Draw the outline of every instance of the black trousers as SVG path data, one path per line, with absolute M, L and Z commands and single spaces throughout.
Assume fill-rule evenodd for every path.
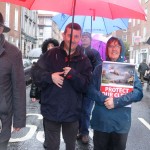
M 59 150 L 60 146 L 60 136 L 61 130 L 62 128 L 62 133 L 64 141 L 66 145 L 66 150 L 75 150 L 76 137 L 78 132 L 79 125 L 78 121 L 74 122 L 57 122 L 48 120 L 44 118 L 43 120 L 45 131 L 45 140 L 47 148 L 47 150 Z
M 0 150 L 7 150 L 8 142 L 9 141 L 5 141 L 5 142 L 0 143 Z
M 128 134 L 128 133 L 123 134 L 115 133 L 116 132 L 109 133 L 97 131 L 94 130 L 93 143 L 94 141 L 94 150 L 124 150 L 126 149 L 126 145 Z

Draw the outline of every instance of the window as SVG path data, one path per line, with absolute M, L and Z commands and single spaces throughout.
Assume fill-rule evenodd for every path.
M 5 22 L 6 26 L 10 27 L 9 26 L 10 16 L 10 4 L 8 3 L 6 3 L 6 9 Z
M 134 45 L 134 33 L 132 33 L 132 45 Z
M 135 25 L 135 19 L 133 19 L 133 28 Z
M 40 28 L 39 31 L 39 35 L 42 36 L 43 36 L 43 28 Z
M 126 42 L 127 42 L 127 35 L 123 35 L 122 38 L 123 41 Z
M 15 8 L 15 15 L 14 28 L 17 32 L 18 30 L 18 9 Z
M 140 24 L 140 19 L 138 19 L 137 22 L 137 24 Z
M 139 30 L 137 30 L 137 36 L 139 36 Z

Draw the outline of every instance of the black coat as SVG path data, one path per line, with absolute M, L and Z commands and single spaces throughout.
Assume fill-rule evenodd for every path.
M 51 76 L 52 73 L 57 72 L 62 72 L 64 67 L 68 66 L 68 58 L 66 53 L 63 49 L 63 44 L 60 45 L 62 46 L 54 48 L 50 51 L 46 52 L 39 60 L 36 65 L 32 68 L 32 76 L 33 80 L 36 85 L 41 88 L 41 112 L 44 117 L 52 121 L 67 122 L 71 122 L 76 121 L 79 119 L 81 110 L 82 102 L 83 92 L 86 92 L 86 89 L 90 81 L 91 74 L 92 68 L 89 59 L 81 52 L 80 47 L 77 48 L 75 54 L 71 57 L 70 62 L 70 67 L 72 68 L 71 70 L 65 78 L 62 89 L 60 88 L 53 83 Z
M 40 88 L 38 88 L 34 82 L 31 84 L 30 97 L 31 98 L 35 98 L 39 100 L 40 100 L 41 92 Z
M 25 127 L 26 119 L 26 90 L 24 73 L 22 59 L 21 51 L 16 47 L 5 40 L 3 35 L 1 33 L 0 36 L 0 118 L 2 122 L 2 130 L 0 134 L 0 143 L 10 139 L 11 134 L 11 130 L 12 122 L 14 128 L 20 128 Z

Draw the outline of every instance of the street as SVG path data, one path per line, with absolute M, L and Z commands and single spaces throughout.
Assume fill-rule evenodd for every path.
M 32 102 L 30 98 L 29 97 L 30 86 L 28 86 L 26 90 L 27 98 L 27 124 L 25 128 L 21 129 L 21 131 L 14 133 L 12 133 L 12 136 L 9 143 L 8 150 L 44 150 L 43 145 L 44 138 L 42 122 L 42 117 L 40 113 L 40 106 L 38 102 Z M 150 93 L 150 89 L 147 89 L 146 85 L 148 84 L 146 82 L 144 85 L 144 97 L 142 101 L 138 103 L 132 104 L 132 126 L 128 137 L 127 146 L 126 150 L 149 150 L 150 148 Z M 79 141 L 76 142 L 76 150 L 92 150 L 93 148 L 92 140 L 93 134 L 92 130 L 90 128 L 90 142 L 88 145 L 84 145 Z M 61 143 L 60 150 L 65 150 L 65 145 L 61 136 Z

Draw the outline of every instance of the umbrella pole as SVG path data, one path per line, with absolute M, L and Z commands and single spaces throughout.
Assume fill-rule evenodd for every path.
M 73 10 L 72 17 L 73 15 L 72 20 L 72 22 L 71 35 L 70 39 L 69 48 L 68 61 L 68 66 L 70 66 L 70 60 L 71 46 L 72 41 L 73 29 L 74 20 L 75 10 L 76 4 L 76 0 L 73 0 Z
M 91 17 L 91 37 L 92 35 L 92 15 Z M 92 43 L 92 38 L 90 44 L 91 46 Z

